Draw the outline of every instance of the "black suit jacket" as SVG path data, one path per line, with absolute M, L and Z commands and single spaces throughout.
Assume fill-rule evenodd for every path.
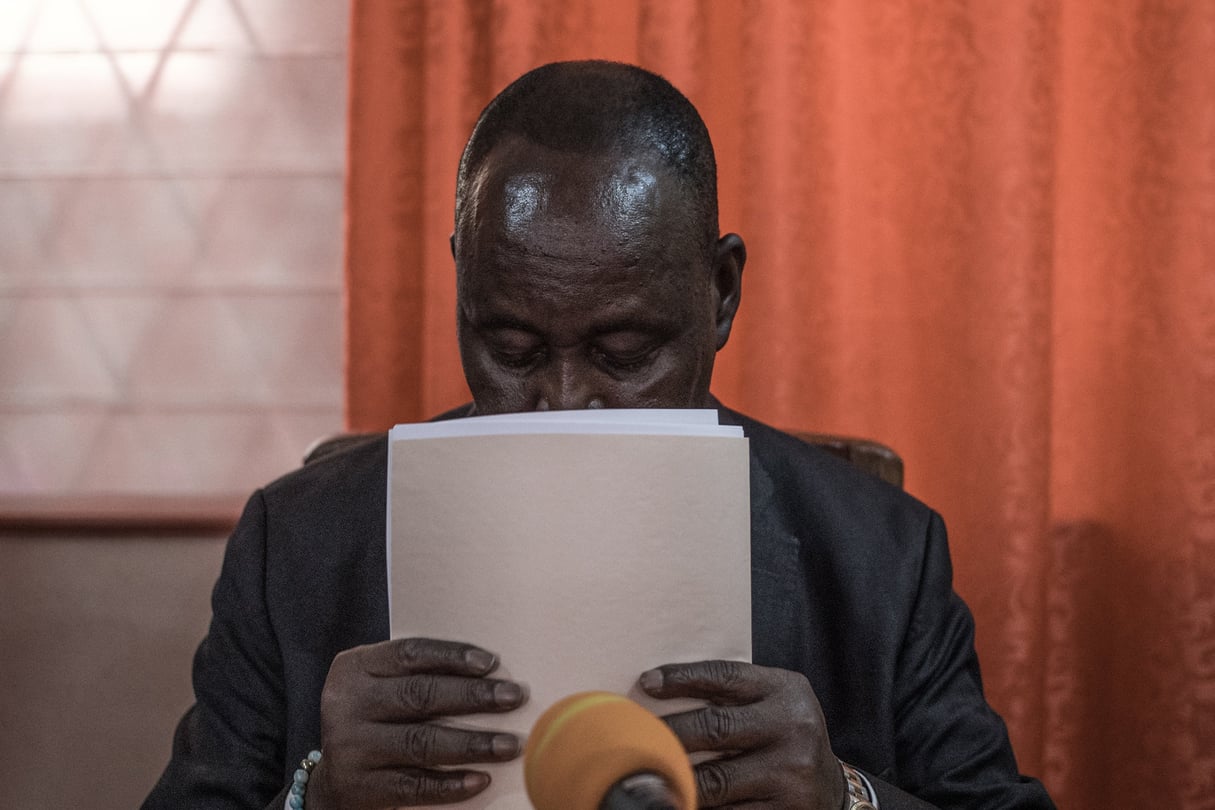
M 882 808 L 1053 808 L 1040 783 L 1019 775 L 1003 724 L 983 697 L 969 611 L 953 591 L 945 531 L 940 518 L 918 501 L 815 447 L 724 408 L 721 422 L 741 425 L 751 442 L 753 657 L 756 663 L 805 673 L 820 700 L 835 754 L 875 777 Z M 381 435 L 305 466 L 253 495 L 230 541 L 213 597 L 213 620 L 193 662 L 196 702 L 178 725 L 170 762 L 144 808 L 280 808 L 296 762 L 320 743 L 319 698 L 330 663 L 339 651 L 389 637 L 385 573 L 386 439 Z

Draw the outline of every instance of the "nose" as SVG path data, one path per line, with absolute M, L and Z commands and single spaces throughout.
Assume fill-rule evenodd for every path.
M 533 410 L 569 410 L 603 408 L 604 404 L 602 397 L 595 389 L 593 371 L 575 357 L 565 355 L 552 359 L 546 368 L 536 373 L 537 388 Z

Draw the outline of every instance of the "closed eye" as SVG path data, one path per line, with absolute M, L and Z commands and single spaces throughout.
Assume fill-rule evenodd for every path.
M 495 361 L 501 366 L 514 369 L 524 369 L 532 366 L 543 358 L 545 351 L 545 343 L 533 333 L 527 330 L 511 326 L 501 326 L 481 330 L 487 347 Z
M 543 349 L 531 349 L 524 351 L 512 351 L 494 348 L 492 353 L 497 363 L 505 367 L 516 369 L 526 369 L 538 363 L 543 357 Z
M 592 354 L 597 364 L 610 371 L 621 372 L 630 372 L 637 371 L 649 365 L 656 355 L 657 347 L 653 346 L 647 346 L 638 350 L 629 352 L 609 351 L 599 347 L 592 350 Z

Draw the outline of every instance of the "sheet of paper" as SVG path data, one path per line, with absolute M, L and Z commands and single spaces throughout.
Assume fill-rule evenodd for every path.
M 502 434 L 583 433 L 659 435 L 743 436 L 741 427 L 718 425 L 716 411 L 703 409 L 606 409 L 602 410 L 580 410 L 490 415 L 440 421 L 397 425 L 390 431 L 390 440 Z
M 639 673 L 658 664 L 714 658 L 749 660 L 751 648 L 748 455 L 746 439 L 739 436 L 576 434 L 560 433 L 396 440 L 390 443 L 389 541 L 389 588 L 392 637 L 424 636 L 472 642 L 500 655 L 499 675 L 527 683 L 531 697 L 524 709 L 508 714 L 465 718 L 460 722 L 527 734 L 538 715 L 553 702 L 573 692 L 599 688 L 632 695 L 663 714 L 679 707 L 647 700 L 634 689 Z M 520 762 L 487 766 L 493 786 L 468 806 L 498 810 L 527 809 Z

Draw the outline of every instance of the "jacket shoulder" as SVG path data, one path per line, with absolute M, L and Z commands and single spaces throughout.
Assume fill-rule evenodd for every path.
M 866 524 L 872 521 L 925 524 L 935 515 L 932 510 L 916 498 L 839 457 L 798 437 L 742 414 L 723 409 L 723 420 L 742 427 L 751 444 L 752 468 L 753 485 L 768 483 L 774 498 L 782 509 L 809 514 L 828 514 L 851 517 L 852 522 Z
M 378 433 L 360 439 L 341 449 L 305 464 L 267 485 L 263 490 L 269 533 L 273 535 L 276 529 L 308 530 L 349 534 L 355 525 L 369 521 L 377 523 L 373 531 L 383 524 L 386 499 L 387 433 Z

